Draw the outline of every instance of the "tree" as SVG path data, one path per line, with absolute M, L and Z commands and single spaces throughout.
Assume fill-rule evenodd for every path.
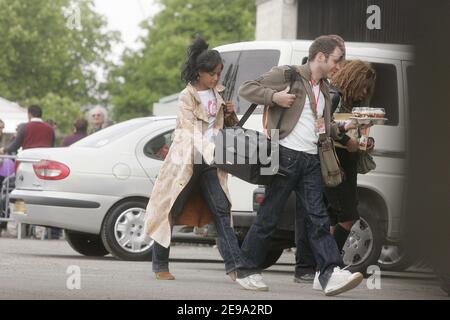
M 243 0 L 191 0 L 187 2 L 183 0 L 158 0 L 164 9 L 151 20 L 145 21 L 140 25 L 148 32 L 143 40 L 144 48 L 137 52 L 126 52 L 123 57 L 123 64 L 117 67 L 111 72 L 107 88 L 110 94 L 111 103 L 114 107 L 114 116 L 116 120 L 124 120 L 133 117 L 150 115 L 152 111 L 152 105 L 162 97 L 180 91 L 184 85 L 180 79 L 180 72 L 185 59 L 186 49 L 195 35 L 200 34 L 209 42 L 210 48 L 223 44 L 254 39 L 256 12 L 255 1 Z
M 93 0 L 35 0 L 31 1 L 11 0 L 0 0 L 0 57 L 0 96 L 20 103 L 28 99 L 41 99 L 52 93 L 57 95 L 64 99 L 69 98 L 77 102 L 84 103 L 94 102 L 98 99 L 97 94 L 98 81 L 96 78 L 97 70 L 107 68 L 109 63 L 105 58 L 109 54 L 112 41 L 118 40 L 117 33 L 102 31 L 106 24 L 105 18 L 93 11 Z M 72 15 L 79 14 L 80 22 L 79 26 L 71 24 Z M 65 16 L 64 9 L 79 8 Z

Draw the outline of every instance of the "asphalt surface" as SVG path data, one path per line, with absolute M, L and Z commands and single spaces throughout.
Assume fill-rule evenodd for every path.
M 388 273 L 382 272 L 380 280 L 380 289 L 368 289 L 366 280 L 356 289 L 336 297 L 327 297 L 320 291 L 311 290 L 311 285 L 293 283 L 293 270 L 294 252 L 285 252 L 277 264 L 264 272 L 263 277 L 271 289 L 267 292 L 255 292 L 244 290 L 225 275 L 223 264 L 216 248 L 205 245 L 173 245 L 171 253 L 171 271 L 176 277 L 176 281 L 163 281 L 155 279 L 151 270 L 151 262 L 135 262 L 119 261 L 110 256 L 99 258 L 84 257 L 73 251 L 64 240 L 19 240 L 7 238 L 0 238 L 0 300 L 17 299 L 108 299 L 191 300 L 279 300 L 322 299 L 449 299 L 439 288 L 433 275 L 429 273 L 417 272 Z

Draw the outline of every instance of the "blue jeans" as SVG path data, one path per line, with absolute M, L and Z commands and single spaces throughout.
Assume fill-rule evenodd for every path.
M 295 276 L 298 277 L 302 276 L 302 275 L 315 273 L 316 269 L 316 262 L 313 255 L 307 234 L 306 221 L 304 212 L 300 211 L 301 206 L 300 199 L 296 198 L 296 209 L 297 213 L 295 219 L 295 242 L 296 246 L 295 261 Z
M 289 149 L 280 145 L 280 165 L 288 169 L 291 173 L 288 177 L 276 176 L 271 185 L 266 188 L 265 200 L 260 207 L 255 222 L 250 229 L 241 248 L 246 257 L 243 261 L 247 264 L 242 268 L 238 268 L 238 278 L 261 272 L 258 266 L 262 265 L 267 253 L 271 236 L 275 230 L 284 207 L 291 192 L 296 191 L 296 221 L 297 227 L 296 244 L 298 248 L 306 245 L 298 242 L 305 241 L 304 233 L 299 231 L 306 231 L 307 238 L 314 258 L 320 271 L 319 281 L 324 288 L 336 266 L 343 266 L 343 262 L 334 239 L 330 233 L 330 224 L 323 197 L 323 184 L 321 174 L 320 163 L 318 155 L 313 155 Z
M 208 168 L 207 165 L 196 165 L 195 170 L 202 170 L 203 173 L 200 176 L 198 182 L 200 185 L 202 195 L 208 206 L 213 217 L 218 236 L 218 249 L 224 260 L 225 264 L 226 273 L 232 272 L 242 265 L 243 256 L 236 237 L 234 230 L 231 226 L 230 215 L 230 204 L 221 186 L 218 178 L 216 169 Z M 152 268 L 154 272 L 158 272 L 169 271 L 169 261 L 170 247 L 166 248 L 155 242 L 152 251 Z M 177 212 L 174 212 L 173 222 L 175 221 Z

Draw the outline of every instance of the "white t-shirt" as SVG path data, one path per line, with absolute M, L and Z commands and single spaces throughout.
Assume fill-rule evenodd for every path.
M 315 118 L 311 107 L 311 103 L 307 94 L 302 113 L 298 122 L 290 134 L 284 138 L 280 140 L 280 144 L 285 147 L 293 150 L 300 151 L 310 154 L 317 154 L 317 144 L 319 137 L 318 133 L 316 133 L 315 124 Z M 316 98 L 318 97 L 318 104 L 317 113 L 319 118 L 323 117 L 325 105 L 325 99 L 323 94 L 320 90 L 320 85 L 318 84 L 313 86 L 313 93 Z
M 214 93 L 212 89 L 208 89 L 210 90 L 198 91 L 198 93 L 202 102 L 202 105 L 208 117 L 209 124 L 204 136 L 204 142 L 206 143 L 213 142 L 213 128 L 215 124 L 218 107 L 217 109 L 217 101 Z

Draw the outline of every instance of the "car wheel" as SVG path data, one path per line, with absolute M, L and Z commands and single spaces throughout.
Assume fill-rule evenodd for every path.
M 147 201 L 139 199 L 135 199 L 121 203 L 110 210 L 104 220 L 101 233 L 101 237 L 105 246 L 110 253 L 117 258 L 122 260 L 139 261 L 151 260 L 153 240 L 144 233 L 145 211 L 147 205 Z
M 345 264 L 350 266 L 348 269 L 352 272 L 359 272 L 366 274 L 368 266 L 377 265 L 378 259 L 380 256 L 383 240 L 383 233 L 376 214 L 373 208 L 372 208 L 364 201 L 360 201 L 358 208 L 360 214 L 360 218 L 353 226 L 343 249 L 343 259 Z
M 406 269 L 412 265 L 412 261 L 406 251 L 402 246 L 398 245 L 383 245 L 381 253 L 379 258 L 378 263 L 381 269 L 387 271 L 402 271 Z
M 65 230 L 66 239 L 70 246 L 77 252 L 83 255 L 88 256 L 106 256 L 109 252 L 105 247 L 99 235 L 81 233 L 69 230 Z

